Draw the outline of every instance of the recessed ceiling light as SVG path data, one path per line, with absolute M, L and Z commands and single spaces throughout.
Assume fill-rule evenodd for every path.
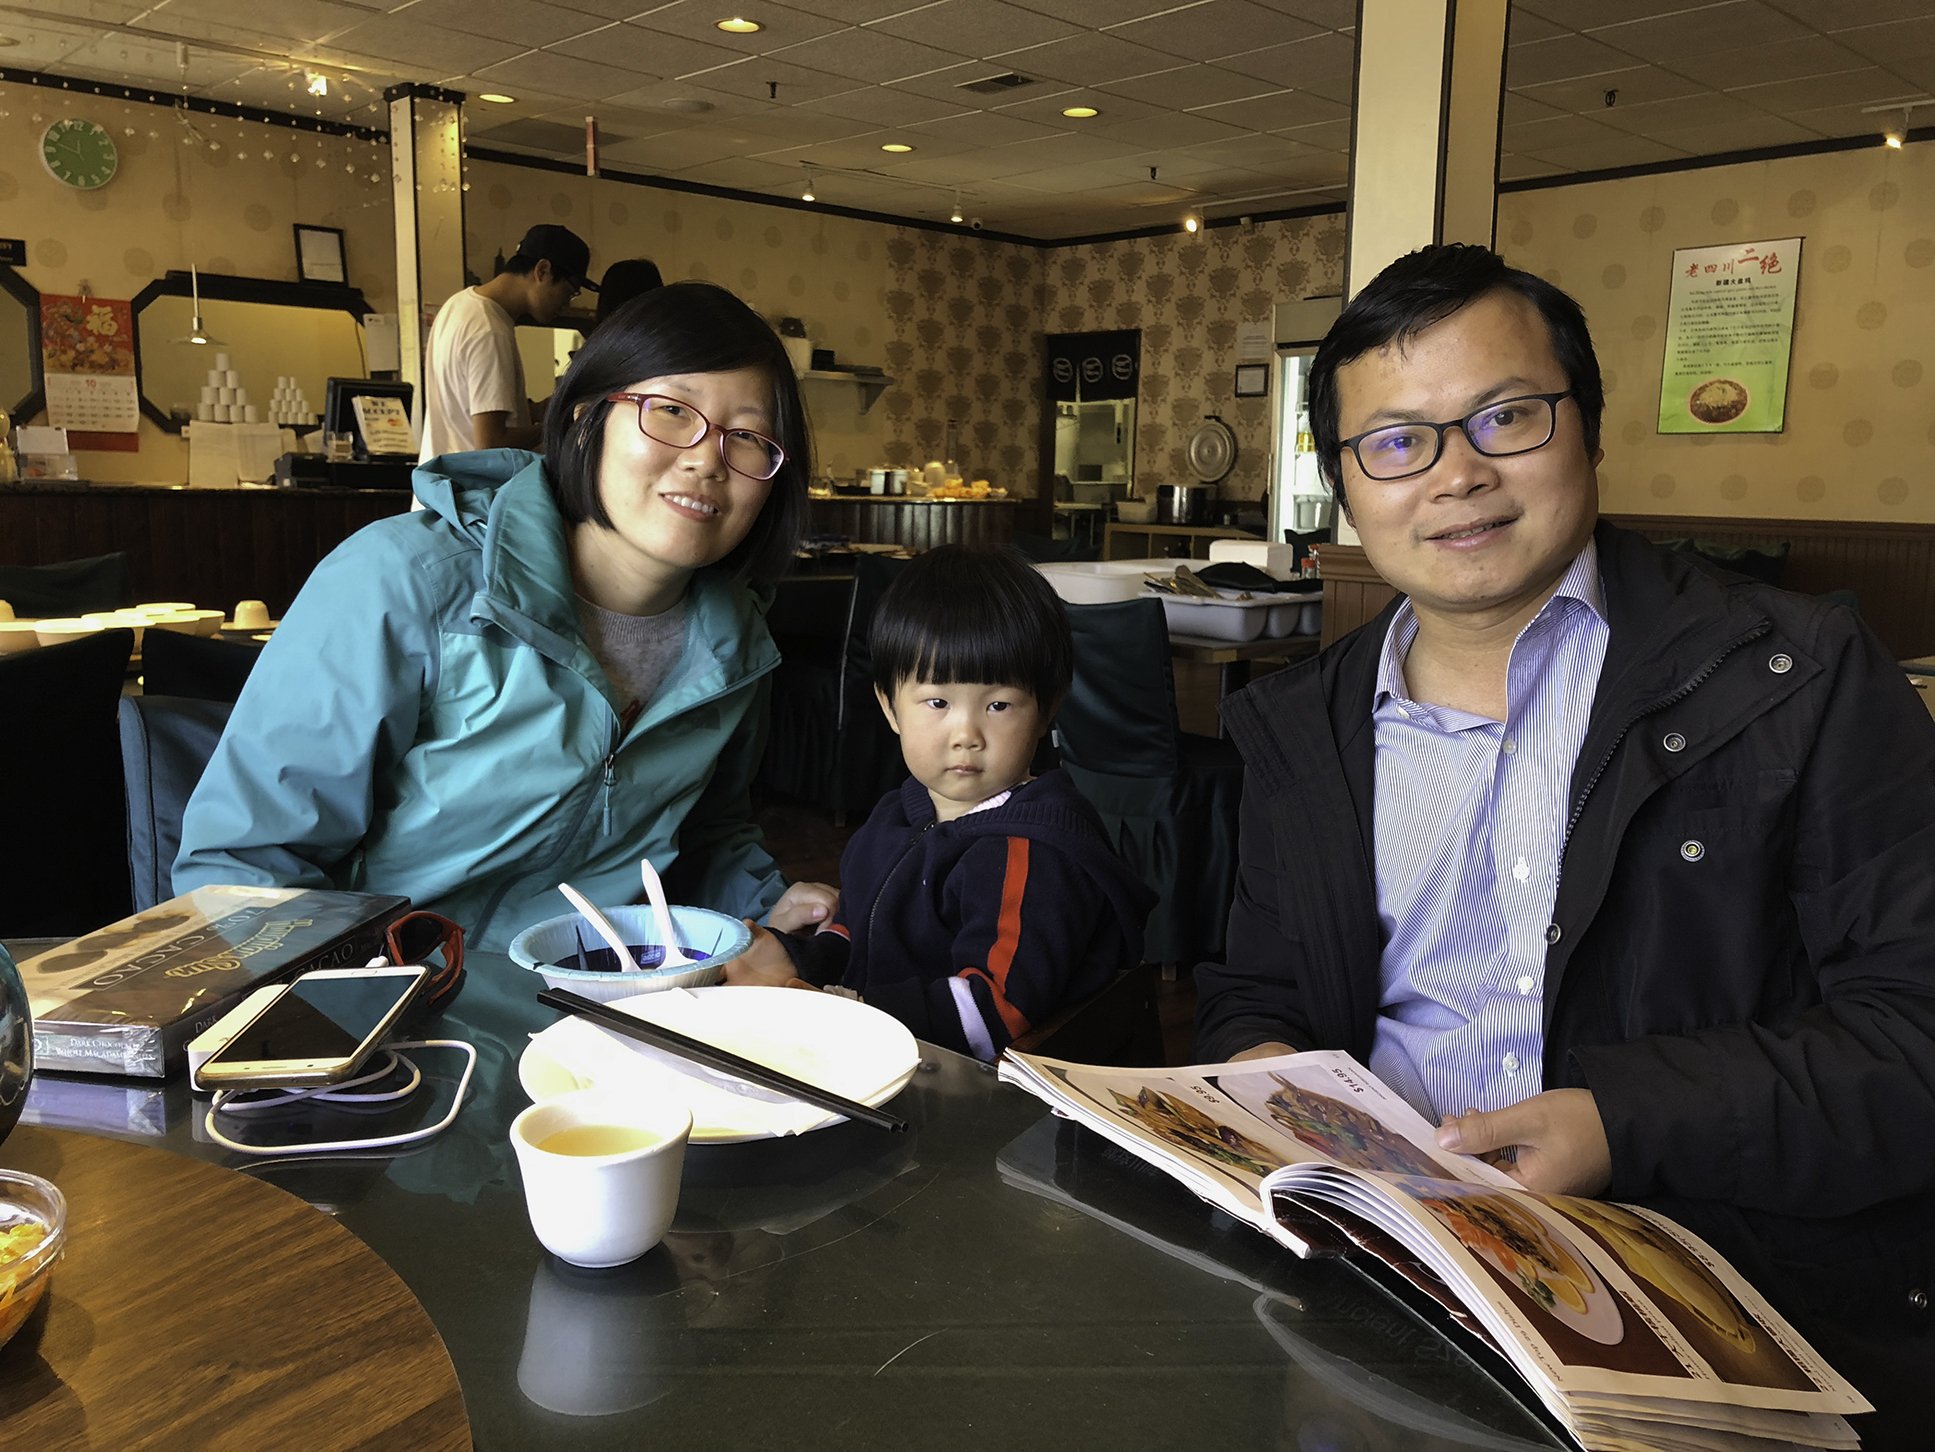
M 1072 106 L 1064 109 L 1061 114 L 1065 117 L 1073 119 L 1088 119 L 1096 116 L 1100 113 L 1096 108 L 1088 106 Z
M 912 152 L 915 148 L 910 144 L 895 142 L 882 144 L 880 150 L 891 153 L 905 153 Z
M 483 93 L 478 97 L 481 101 L 498 104 L 512 104 L 516 98 L 507 94 L 497 93 Z
M 719 20 L 715 24 L 715 28 L 731 34 L 754 34 L 764 29 L 761 23 L 738 17 Z

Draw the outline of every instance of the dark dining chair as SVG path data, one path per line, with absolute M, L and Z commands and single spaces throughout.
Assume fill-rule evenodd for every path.
M 0 937 L 74 937 L 123 918 L 130 912 L 123 805 L 123 781 L 115 715 L 132 653 L 133 631 L 118 628 L 0 659 L 0 816 L 10 848 L 0 899 Z
M 1066 606 L 1074 642 L 1074 682 L 1056 717 L 1054 736 L 1061 766 L 1101 816 L 1117 852 L 1159 897 L 1145 932 L 1145 958 L 1166 965 L 1216 957 L 1223 951 L 1226 920 L 1234 892 L 1242 763 L 1231 742 L 1182 732 L 1178 724 L 1168 633 L 1160 600 L 1141 598 L 1117 603 Z
M 144 910 L 174 896 L 171 883 L 172 865 L 179 849 L 184 809 L 219 741 L 233 707 L 230 701 L 144 695 L 122 697 L 119 704 L 119 741 L 126 791 L 126 839 L 130 890 L 134 911 Z
M 837 640 L 787 643 L 774 680 L 767 749 L 760 775 L 761 785 L 782 794 L 830 808 L 836 825 L 844 825 L 849 812 L 866 812 L 906 775 L 896 737 L 886 723 L 875 699 L 867 635 L 877 603 L 905 561 L 866 553 L 857 555 L 841 633 Z
M 159 696 L 234 703 L 263 648 L 262 643 L 202 637 L 184 632 L 150 627 L 144 632 L 142 670 L 144 693 Z
M 1082 1063 L 1129 1067 L 1161 1067 L 1166 1060 L 1157 995 L 1156 965 L 1146 962 L 1118 973 L 1106 986 L 1082 1002 L 1072 1005 L 1017 1036 L 1011 1045 L 1014 1050 Z
M 9 602 L 18 618 L 27 619 L 73 616 L 122 608 L 134 604 L 127 555 L 122 551 L 99 556 L 48 564 L 26 565 L 0 565 L 0 599 Z

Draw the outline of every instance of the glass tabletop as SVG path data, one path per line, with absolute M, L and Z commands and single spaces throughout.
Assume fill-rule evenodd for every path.
M 26 1117 L 43 1125 L 149 1140 L 271 1182 L 335 1215 L 400 1273 L 438 1326 L 459 1372 L 478 1447 L 690 1445 L 1070 1447 L 1105 1436 L 1118 1447 L 1235 1446 L 1362 1448 L 1564 1446 L 1471 1343 L 1457 1339 L 1341 1262 L 1305 1262 L 997 1078 L 989 1067 L 932 1046 L 893 1108 L 912 1125 L 905 1135 L 844 1123 L 799 1138 L 691 1148 L 677 1218 L 663 1245 L 627 1268 L 582 1272 L 549 1256 L 531 1235 L 506 1129 L 525 1102 L 515 1071 L 526 1037 L 552 1020 L 528 975 L 496 955 L 473 954 L 464 991 L 423 1036 L 468 1039 L 480 1052 L 470 1100 L 452 1129 L 418 1149 L 364 1157 L 244 1159 L 210 1142 L 184 1083 L 37 1078 Z M 462 1062 L 459 1053 L 415 1053 L 434 1090 L 400 1115 L 297 1113 L 266 1130 L 281 1139 L 383 1132 L 440 1117 Z

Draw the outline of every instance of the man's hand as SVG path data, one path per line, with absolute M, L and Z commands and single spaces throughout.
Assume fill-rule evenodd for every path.
M 1436 1136 L 1439 1147 L 1490 1159 L 1527 1188 L 1548 1193 L 1598 1196 L 1610 1186 L 1610 1149 L 1593 1094 L 1584 1088 L 1546 1091 L 1505 1109 L 1485 1113 L 1469 1110 L 1462 1116 L 1446 1116 Z M 1500 1163 L 1493 1154 L 1506 1149 L 1516 1150 L 1515 1162 Z
M 768 925 L 778 932 L 793 932 L 814 928 L 829 919 L 838 901 L 838 890 L 826 884 L 814 882 L 797 882 L 788 887 L 768 915 Z
M 723 970 L 724 982 L 730 986 L 775 986 L 814 989 L 813 985 L 797 976 L 790 957 L 774 933 L 746 919 L 753 936 L 752 942 L 746 951 L 725 963 Z
M 1233 1056 L 1230 1062 L 1239 1062 L 1297 1052 L 1290 1045 L 1277 1041 L 1267 1041 L 1244 1050 Z

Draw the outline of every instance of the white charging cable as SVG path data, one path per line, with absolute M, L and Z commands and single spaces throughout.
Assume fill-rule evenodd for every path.
M 477 1060 L 476 1050 L 469 1042 L 454 1040 L 402 1041 L 385 1046 L 388 1057 L 383 1067 L 341 1084 L 267 1091 L 223 1090 L 214 1094 L 203 1125 L 212 1141 L 233 1152 L 254 1156 L 341 1153 L 402 1146 L 431 1138 L 451 1125 L 462 1108 Z M 368 1106 L 395 1103 L 411 1096 L 422 1083 L 422 1075 L 413 1060 L 398 1051 L 406 1049 L 458 1049 L 467 1056 L 449 1110 L 437 1123 L 400 1134 L 339 1141 L 270 1145 L 247 1144 L 231 1139 L 216 1126 L 216 1114 L 244 1115 L 282 1108 L 301 1102 L 312 1101 L 353 1106 Z M 407 1071 L 407 1081 L 396 1089 L 372 1093 L 351 1093 L 357 1086 L 378 1082 L 399 1068 Z

